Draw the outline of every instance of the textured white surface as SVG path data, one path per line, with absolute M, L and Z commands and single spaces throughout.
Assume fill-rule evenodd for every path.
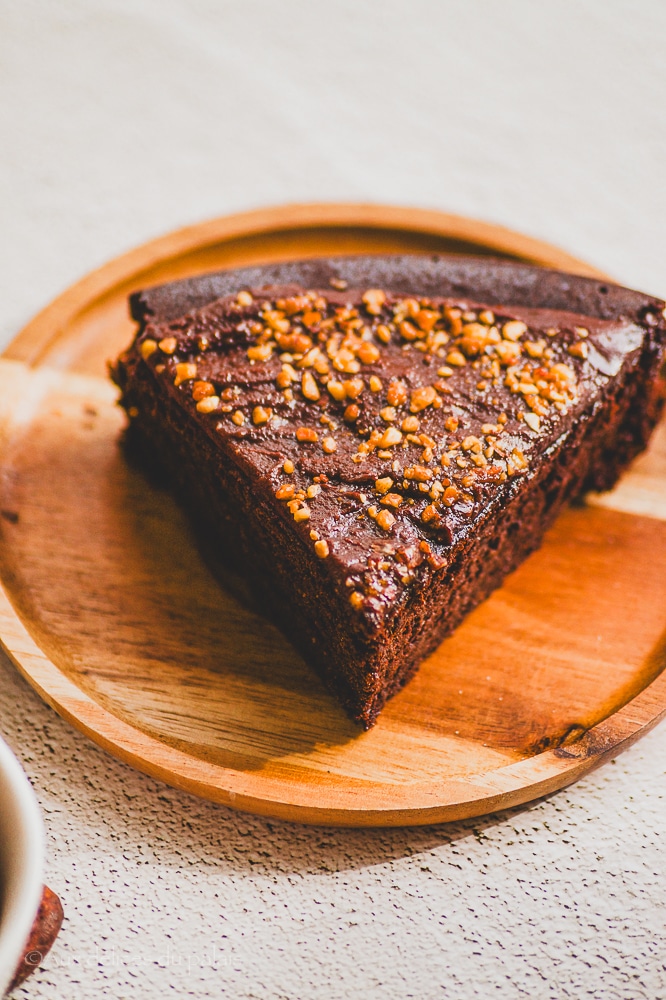
M 561 0 L 557 5 L 521 0 L 456 2 L 320 0 L 98 0 L 4 0 L 0 7 L 1 344 L 61 288 L 111 256 L 177 225 L 258 205 L 297 200 L 374 200 L 439 208 L 496 221 L 560 244 L 637 287 L 666 294 L 666 121 L 666 6 L 658 0 Z M 425 830 L 354 832 L 302 828 L 236 814 L 171 790 L 117 763 L 55 717 L 3 659 L 0 663 L 0 727 L 33 779 L 50 834 L 48 881 L 63 899 L 67 921 L 53 953 L 21 993 L 28 998 L 219 996 L 258 998 L 419 997 L 666 998 L 664 851 L 666 730 L 663 726 L 616 762 L 549 800 L 490 819 Z

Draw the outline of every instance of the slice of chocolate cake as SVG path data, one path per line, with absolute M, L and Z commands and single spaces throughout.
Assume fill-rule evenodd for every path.
M 472 258 L 368 257 L 301 262 L 208 275 L 136 294 L 131 301 L 140 332 L 112 371 L 131 423 L 128 438 L 151 465 L 160 465 L 197 525 L 202 544 L 214 547 L 247 578 L 256 597 L 323 677 L 353 718 L 369 728 L 387 699 L 405 684 L 427 654 L 538 545 L 563 503 L 589 489 L 609 489 L 632 457 L 644 448 L 661 408 L 658 375 L 666 338 L 663 302 L 616 286 L 509 262 Z

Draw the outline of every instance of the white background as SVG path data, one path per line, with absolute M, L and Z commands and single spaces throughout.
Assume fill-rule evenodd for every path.
M 108 258 L 179 225 L 264 204 L 314 200 L 359 200 L 432 207 L 495 221 L 558 244 L 632 285 L 666 295 L 666 4 L 647 0 L 503 0 L 390 0 L 188 0 L 0 0 L 0 341 L 3 345 L 50 297 Z M 59 943 L 22 995 L 33 998 L 212 996 L 271 998 L 405 997 L 666 998 L 666 955 L 663 832 L 666 823 L 664 726 L 607 768 L 546 801 L 493 818 L 426 830 L 353 832 L 303 828 L 236 814 L 171 790 L 117 763 L 59 720 L 0 658 L 0 726 L 34 781 L 50 834 L 48 881 L 63 899 L 67 917 Z

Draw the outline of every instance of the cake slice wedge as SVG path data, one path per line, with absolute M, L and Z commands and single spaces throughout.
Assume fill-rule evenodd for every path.
M 128 440 L 150 465 L 161 467 L 197 526 L 199 537 L 243 573 L 258 600 L 323 677 L 351 716 L 367 728 L 389 698 L 409 680 L 424 657 L 537 546 L 563 504 L 588 489 L 609 489 L 631 458 L 644 447 L 662 406 L 658 375 L 666 337 L 663 302 L 616 286 L 492 259 L 392 257 L 307 261 L 205 276 L 136 294 L 131 304 L 140 332 L 112 369 L 130 422 Z

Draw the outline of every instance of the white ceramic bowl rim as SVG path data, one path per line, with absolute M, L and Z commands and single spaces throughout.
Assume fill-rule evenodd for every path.
M 44 833 L 40 811 L 32 788 L 18 761 L 0 737 L 0 997 L 2 997 L 13 977 L 21 957 L 40 903 L 43 884 L 44 852 Z

